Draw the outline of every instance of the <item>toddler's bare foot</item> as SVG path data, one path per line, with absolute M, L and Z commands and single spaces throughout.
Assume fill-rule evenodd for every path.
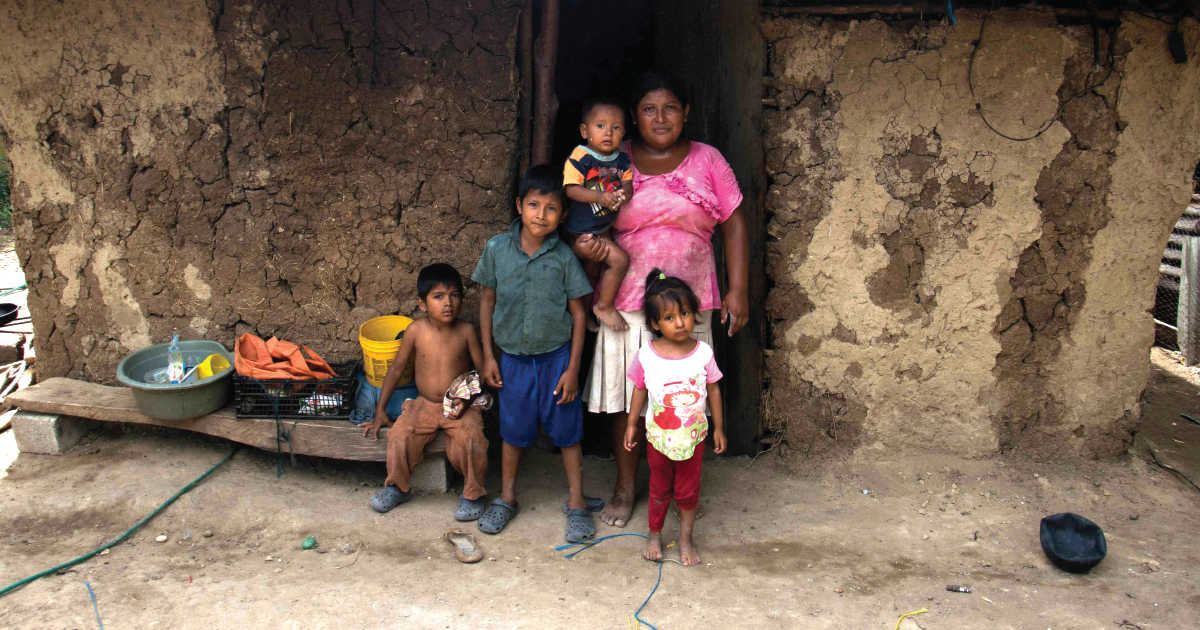
M 593 312 L 597 318 L 611 329 L 615 331 L 621 331 L 625 330 L 629 327 L 621 316 L 612 305 L 604 305 L 598 304 L 593 307 Z
M 611 526 L 620 527 L 625 527 L 631 515 L 633 504 L 633 495 L 632 488 L 618 488 L 600 513 L 600 517 L 602 521 Z
M 658 561 L 662 559 L 661 540 L 661 532 L 650 531 L 643 554 L 644 558 L 651 561 Z
M 701 559 L 699 554 L 690 535 L 685 536 L 681 536 L 679 543 L 680 555 L 681 561 L 684 566 L 693 566 L 699 564 Z

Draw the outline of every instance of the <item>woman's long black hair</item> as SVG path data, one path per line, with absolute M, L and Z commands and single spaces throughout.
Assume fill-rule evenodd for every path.
M 648 94 L 660 89 L 668 90 L 679 100 L 682 106 L 686 107 L 690 101 L 686 85 L 682 80 L 668 72 L 662 71 L 651 71 L 643 74 L 639 79 L 628 101 L 629 106 L 636 109 L 639 102 Z
M 654 327 L 665 307 L 674 303 L 680 311 L 687 310 L 695 314 L 699 312 L 699 299 L 687 283 L 677 277 L 667 276 L 658 268 L 654 268 L 646 277 L 643 305 L 647 326 L 655 337 L 661 337 L 661 332 Z

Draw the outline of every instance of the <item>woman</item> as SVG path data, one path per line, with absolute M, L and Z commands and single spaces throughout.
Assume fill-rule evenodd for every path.
M 644 74 L 634 100 L 633 122 L 639 134 L 620 148 L 632 156 L 634 195 L 622 208 L 614 225 L 616 243 L 628 253 L 630 264 L 614 305 L 630 328 L 617 332 L 606 326 L 600 328 L 593 363 L 582 395 L 590 412 L 611 414 L 613 447 L 619 472 L 613 496 L 601 514 L 603 522 L 622 528 L 629 520 L 633 505 L 636 474 L 642 446 L 631 453 L 624 448 L 624 423 L 633 390 L 625 371 L 637 350 L 651 338 L 640 304 L 647 272 L 656 267 L 687 282 L 700 299 L 701 309 L 692 336 L 713 345 L 712 314 L 718 307 L 730 337 L 747 323 L 748 241 L 738 184 L 727 162 L 714 147 L 682 137 L 690 109 L 685 91 L 671 76 L 661 73 Z M 711 238 L 717 226 L 721 228 L 729 290 L 722 301 L 719 294 L 715 259 Z M 578 253 L 592 260 L 602 260 L 606 253 L 598 240 L 577 244 Z M 645 434 L 644 414 L 637 434 Z

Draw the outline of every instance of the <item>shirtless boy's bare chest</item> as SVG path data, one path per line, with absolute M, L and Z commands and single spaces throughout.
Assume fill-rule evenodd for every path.
M 435 396 L 439 399 L 455 378 L 470 369 L 471 364 L 469 347 L 464 335 L 453 330 L 441 331 L 426 329 L 421 331 L 414 348 L 415 354 L 416 381 L 419 392 L 426 397 Z

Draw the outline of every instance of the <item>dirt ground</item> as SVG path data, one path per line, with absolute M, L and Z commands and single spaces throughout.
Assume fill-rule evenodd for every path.
M 1183 628 L 1200 626 L 1200 547 L 1191 543 L 1200 514 L 1200 494 L 1172 474 L 1135 455 L 1118 462 L 1042 465 L 1016 458 L 967 459 L 880 451 L 817 463 L 780 453 L 706 463 L 703 496 L 709 514 L 697 526 L 704 563 L 692 569 L 666 563 L 661 585 L 641 616 L 659 628 L 894 628 L 898 616 L 924 607 L 930 611 L 902 623 L 901 628 Z M 302 458 L 276 479 L 276 455 L 248 448 L 111 553 L 0 597 L 0 625 L 13 628 L 97 628 L 85 581 L 91 584 L 106 628 L 502 628 L 623 627 L 654 585 L 657 568 L 640 558 L 640 538 L 610 539 L 570 560 L 563 559 L 563 485 L 557 457 L 535 450 L 525 465 L 520 514 L 501 536 L 478 535 L 488 560 L 462 566 L 439 536 L 453 523 L 456 494 L 421 496 L 383 516 L 369 510 L 366 498 L 381 484 L 384 466 Z M 180 432 L 106 425 L 64 456 L 16 455 L 10 431 L 0 435 L 0 580 L 6 584 L 89 551 L 118 535 L 229 452 L 227 443 Z M 1062 511 L 1079 512 L 1105 528 L 1110 556 L 1087 576 L 1068 575 L 1052 567 L 1039 549 L 1038 519 Z M 1153 407 L 1187 406 L 1198 390 L 1183 367 L 1173 375 L 1167 354 L 1158 351 L 1143 435 L 1170 430 L 1200 442 L 1200 427 L 1187 429 Z M 589 457 L 584 476 L 589 494 L 601 494 L 613 482 L 613 464 Z M 599 525 L 599 533 L 646 532 L 644 499 L 627 531 Z M 319 540 L 318 550 L 301 551 L 300 542 L 310 534 Z M 949 593 L 949 584 L 973 586 L 972 594 Z M 674 540 L 678 525 L 669 518 L 665 539 Z

